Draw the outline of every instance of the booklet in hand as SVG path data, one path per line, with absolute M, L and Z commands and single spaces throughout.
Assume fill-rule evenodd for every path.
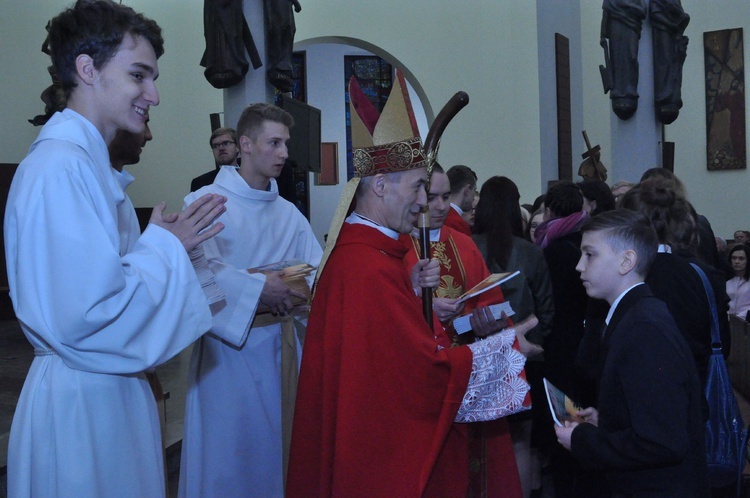
M 503 302 L 488 306 L 495 320 L 499 320 L 504 312 L 507 318 L 515 314 L 509 302 Z M 457 334 L 463 334 L 472 330 L 470 319 L 471 314 L 462 315 L 454 319 L 452 323 Z
M 520 273 L 520 271 L 514 271 L 516 272 L 495 273 L 491 274 L 482 281 L 467 291 L 459 297 L 457 303 L 461 303 L 469 299 L 479 295 L 507 281 Z
M 295 296 L 291 296 L 290 300 L 293 306 L 308 304 L 310 299 L 310 286 L 305 277 L 310 276 L 317 268 L 305 262 L 295 259 L 291 260 L 283 261 L 273 263 L 260 267 L 247 269 L 247 273 L 262 273 L 267 274 L 273 272 L 279 272 L 281 280 L 291 289 L 305 295 L 305 300 Z M 256 313 L 266 313 L 271 311 L 266 305 L 259 304 Z
M 564 421 L 573 421 L 581 423 L 584 422 L 583 418 L 576 415 L 576 411 L 582 410 L 571 399 L 551 383 L 544 377 L 543 382 L 550 411 L 554 421 L 558 426 L 562 427 Z

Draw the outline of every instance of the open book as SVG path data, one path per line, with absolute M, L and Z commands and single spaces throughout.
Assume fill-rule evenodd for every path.
M 491 274 L 482 281 L 467 291 L 459 297 L 457 304 L 479 295 L 497 286 L 519 274 L 520 270 L 515 272 L 495 273 Z
M 583 418 L 576 415 L 576 411 L 582 410 L 571 399 L 546 379 L 546 378 L 542 378 L 549 407 L 553 420 L 558 426 L 562 427 L 564 421 L 573 421 L 581 423 L 584 422 Z
M 293 306 L 308 304 L 310 299 L 310 287 L 305 277 L 310 276 L 317 268 L 301 260 L 290 260 L 273 263 L 260 267 L 247 269 L 248 273 L 262 273 L 266 274 L 274 272 L 280 272 L 280 278 L 291 290 L 299 292 L 305 295 L 305 300 L 295 296 L 291 296 L 290 300 Z M 257 313 L 264 313 L 271 312 L 269 308 L 261 303 L 259 303 Z

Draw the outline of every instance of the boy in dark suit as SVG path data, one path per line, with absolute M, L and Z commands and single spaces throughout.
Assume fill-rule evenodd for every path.
M 576 268 L 590 297 L 606 300 L 611 306 L 603 333 L 599 362 L 598 410 L 590 407 L 578 412 L 585 423 L 565 422 L 564 426 L 555 428 L 559 443 L 587 468 L 603 471 L 615 496 L 684 497 L 707 496 L 704 432 L 700 409 L 701 390 L 692 355 L 665 304 L 654 298 L 644 279 L 657 251 L 657 236 L 649 220 L 639 213 L 621 209 L 601 214 L 582 225 L 581 258 Z

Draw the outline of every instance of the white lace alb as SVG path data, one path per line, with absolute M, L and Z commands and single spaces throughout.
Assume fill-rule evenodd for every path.
M 474 422 L 494 420 L 531 408 L 521 406 L 529 389 L 528 383 L 519 376 L 523 369 L 526 359 L 522 354 L 512 348 L 516 336 L 515 329 L 509 328 L 484 340 L 477 341 L 467 346 L 472 350 L 473 356 L 472 370 L 467 389 L 455 419 L 456 422 Z

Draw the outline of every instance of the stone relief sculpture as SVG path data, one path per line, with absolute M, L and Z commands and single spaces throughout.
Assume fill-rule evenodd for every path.
M 650 0 L 648 6 L 645 0 L 604 0 L 600 42 L 605 54 L 605 65 L 600 68 L 605 93 L 609 92 L 613 111 L 620 119 L 627 120 L 637 111 L 639 94 L 637 90 L 639 74 L 638 52 L 643 22 L 648 14 L 652 29 L 653 39 L 654 87 L 656 118 L 664 124 L 670 124 L 676 119 L 682 106 L 681 95 L 682 69 L 686 54 L 688 39 L 683 33 L 689 22 L 689 17 L 684 11 L 679 0 Z

